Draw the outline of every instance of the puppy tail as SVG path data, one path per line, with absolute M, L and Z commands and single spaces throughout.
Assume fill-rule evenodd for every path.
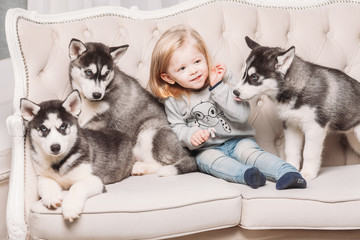
M 166 165 L 161 167 L 158 172 L 159 176 L 164 177 L 168 176 L 172 176 L 180 174 L 191 173 L 189 172 L 194 172 L 198 171 L 198 167 L 196 163 L 195 158 L 191 156 L 186 156 L 181 159 L 174 164 L 172 165 Z
M 167 165 L 163 166 L 159 169 L 158 174 L 160 177 L 164 177 L 178 175 L 178 171 L 176 167 L 173 165 Z
M 183 174 L 187 173 L 194 172 L 198 171 L 198 167 L 195 158 L 189 154 L 190 155 L 185 156 L 175 163 L 174 165 L 178 171 L 178 174 Z M 188 151 L 186 150 L 184 149 L 184 151 Z

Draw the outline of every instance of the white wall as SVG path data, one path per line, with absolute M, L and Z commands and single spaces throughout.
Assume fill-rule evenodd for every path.
M 5 29 L 5 16 L 8 9 L 17 7 L 24 8 L 27 6 L 27 0 L 0 0 L 0 17 L 1 15 L 0 22 L 0 59 L 4 59 L 9 57 L 9 54 L 6 42 Z

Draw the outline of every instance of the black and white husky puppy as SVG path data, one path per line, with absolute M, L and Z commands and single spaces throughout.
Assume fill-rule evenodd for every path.
M 151 173 L 157 173 L 161 176 L 166 176 L 180 174 L 197 171 L 197 166 L 194 158 L 187 149 L 181 147 L 176 135 L 169 126 L 163 106 L 133 78 L 120 71 L 116 64 L 120 57 L 126 52 L 128 45 L 124 45 L 119 47 L 108 47 L 101 43 L 96 43 L 92 42 L 84 43 L 76 39 L 72 39 L 69 46 L 69 55 L 71 60 L 69 68 L 70 79 L 72 87 L 80 92 L 83 102 L 83 110 L 79 117 L 80 126 L 96 130 L 105 129 L 119 130 L 127 133 L 135 138 L 136 142 L 133 149 L 133 153 L 136 161 L 132 173 L 134 175 L 141 175 Z
M 301 174 L 308 179 L 312 179 L 317 176 L 321 165 L 321 158 L 325 137 L 329 131 L 339 131 L 345 133 L 350 146 L 358 153 L 360 153 L 360 83 L 339 70 L 323 67 L 303 60 L 295 55 L 295 46 L 286 50 L 261 46 L 246 36 L 246 43 L 252 50 L 246 61 L 246 70 L 242 80 L 233 92 L 239 100 L 249 100 L 261 94 L 267 94 L 276 104 L 279 117 L 284 121 L 285 153 L 287 161 L 299 169 L 303 154 L 303 162 Z
M 80 216 L 86 199 L 105 191 L 104 185 L 116 182 L 130 176 L 133 164 L 132 151 L 132 142 L 127 134 L 116 131 L 99 131 L 79 128 L 77 117 L 81 111 L 81 100 L 78 91 L 73 91 L 64 101 L 56 100 L 47 101 L 37 104 L 27 99 L 22 99 L 20 107 L 23 119 L 28 122 L 27 126 L 34 168 L 38 178 L 38 192 L 43 204 L 49 208 L 57 208 L 62 206 L 62 212 L 65 219 L 71 222 Z M 63 199 L 61 191 L 69 189 L 68 195 Z

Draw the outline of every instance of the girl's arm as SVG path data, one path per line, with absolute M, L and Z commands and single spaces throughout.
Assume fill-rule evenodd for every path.
M 192 144 L 192 141 L 193 141 L 194 144 L 194 139 L 192 140 L 192 138 L 197 131 L 202 130 L 198 127 L 188 127 L 185 120 L 180 112 L 175 99 L 171 98 L 169 98 L 164 101 L 165 110 L 169 124 L 172 129 L 176 134 L 178 138 L 181 145 L 181 146 L 189 148 L 191 150 L 193 150 L 201 147 L 201 144 L 200 144 L 196 146 Z

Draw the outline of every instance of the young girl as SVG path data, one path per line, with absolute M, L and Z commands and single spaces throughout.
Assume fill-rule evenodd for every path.
M 255 189 L 264 185 L 267 179 L 276 181 L 276 189 L 297 188 L 306 188 L 306 181 L 294 167 L 276 156 L 269 153 L 260 148 L 253 138 L 255 132 L 247 122 L 251 110 L 248 102 L 235 100 L 231 88 L 227 83 L 236 84 L 236 80 L 229 74 L 225 74 L 227 70 L 223 63 L 210 68 L 210 60 L 206 46 L 201 36 L 194 30 L 181 25 L 165 32 L 158 41 L 152 54 L 150 79 L 149 84 L 150 88 L 155 95 L 164 100 L 165 110 L 170 124 L 183 146 L 196 151 L 196 161 L 201 171 L 231 182 L 246 184 Z

